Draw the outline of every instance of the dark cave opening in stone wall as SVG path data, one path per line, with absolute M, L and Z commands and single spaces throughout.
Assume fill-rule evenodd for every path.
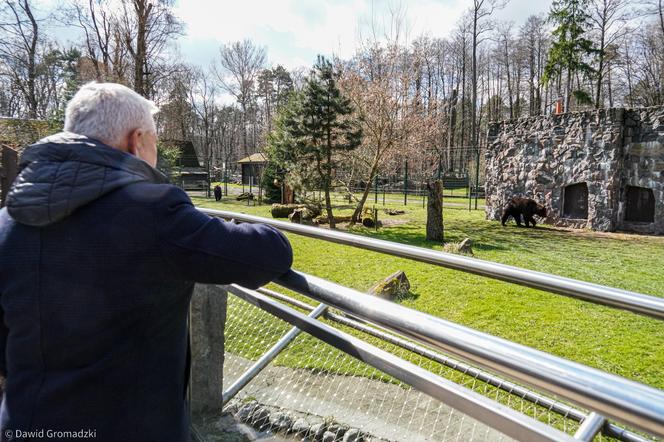
M 626 201 L 625 220 L 633 222 L 654 222 L 655 206 L 655 199 L 652 189 L 634 186 L 627 186 L 626 193 Z
M 587 219 L 588 215 L 588 190 L 587 183 L 583 182 L 569 185 L 564 188 L 563 201 L 563 218 L 576 219 Z

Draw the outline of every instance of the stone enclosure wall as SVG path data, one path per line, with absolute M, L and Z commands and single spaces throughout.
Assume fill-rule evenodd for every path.
M 486 160 L 486 211 L 488 219 L 500 219 L 502 208 L 512 196 L 527 196 L 545 204 L 548 212 L 547 223 L 603 231 L 626 230 L 648 233 L 664 234 L 664 106 L 639 109 L 612 109 L 527 118 L 490 124 Z

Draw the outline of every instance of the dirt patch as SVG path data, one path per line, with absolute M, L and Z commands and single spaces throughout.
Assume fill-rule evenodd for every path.
M 645 240 L 657 242 L 664 245 L 664 236 L 658 235 L 650 235 L 631 232 L 602 232 L 583 229 L 578 229 L 566 227 L 558 227 L 547 225 L 547 229 L 570 234 L 577 237 L 595 239 L 612 239 L 624 241 Z

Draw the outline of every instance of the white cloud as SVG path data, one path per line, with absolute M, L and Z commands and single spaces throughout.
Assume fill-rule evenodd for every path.
M 446 37 L 453 31 L 461 17 L 472 4 L 470 0 L 338 0 L 244 0 L 235 1 L 180 0 L 176 6 L 176 12 L 187 25 L 187 35 L 181 41 L 186 56 L 188 51 L 199 52 L 198 56 L 191 54 L 201 64 L 203 51 L 210 60 L 217 54 L 210 51 L 210 42 L 217 42 L 217 47 L 224 43 L 248 38 L 259 44 L 267 47 L 270 59 L 287 67 L 310 66 L 313 62 L 316 54 L 338 55 L 344 58 L 351 56 L 357 47 L 360 35 L 369 36 L 372 22 L 380 27 L 389 25 L 390 10 L 400 9 L 405 12 L 409 40 L 423 34 L 435 37 Z M 547 10 L 551 0 L 535 2 L 531 0 L 513 0 L 504 10 L 496 13 L 500 18 L 521 21 L 531 13 L 539 13 Z M 198 42 L 205 42 L 206 49 L 196 47 Z

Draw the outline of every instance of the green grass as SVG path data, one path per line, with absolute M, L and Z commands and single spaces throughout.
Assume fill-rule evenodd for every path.
M 664 326 L 662 322 L 639 315 L 461 272 L 372 252 L 289 234 L 295 256 L 294 268 L 363 291 L 380 279 L 398 270 L 405 271 L 411 283 L 412 297 L 403 301 L 402 305 L 591 366 L 660 388 L 664 388 Z M 475 257 L 657 296 L 664 296 L 664 237 L 570 231 L 544 226 L 533 229 L 524 229 L 485 220 L 483 211 L 470 211 L 457 207 L 446 207 L 444 212 L 446 241 L 458 242 L 469 236 L 474 242 Z M 393 217 L 380 213 L 380 220 L 401 220 L 402 224 L 385 226 L 377 231 L 360 227 L 352 229 L 355 233 L 432 249 L 441 250 L 443 246 L 424 241 L 426 211 L 419 205 L 390 204 L 389 207 L 405 209 L 407 214 Z M 269 217 L 269 206 L 251 206 L 228 199 L 219 203 L 201 198 L 192 198 L 197 205 Z M 293 357 L 281 362 L 296 367 L 299 359 Z M 339 213 L 351 213 L 350 206 Z

